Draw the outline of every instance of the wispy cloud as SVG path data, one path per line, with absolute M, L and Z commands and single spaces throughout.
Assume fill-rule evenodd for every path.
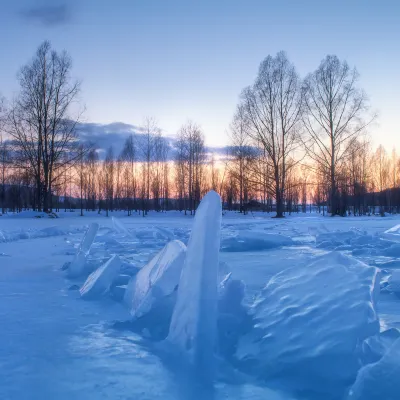
M 69 23 L 72 19 L 72 12 L 71 7 L 66 3 L 58 4 L 36 5 L 27 8 L 21 11 L 21 16 L 27 20 L 31 22 L 38 23 L 45 26 L 51 26 L 64 25 Z

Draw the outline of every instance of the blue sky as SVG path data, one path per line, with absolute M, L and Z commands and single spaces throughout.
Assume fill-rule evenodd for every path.
M 82 102 L 86 107 L 85 118 L 87 122 L 102 124 L 118 122 L 140 126 L 145 116 L 154 116 L 167 134 L 174 134 L 189 118 L 200 124 L 204 130 L 208 144 L 215 146 L 226 144 L 228 139 L 226 134 L 242 88 L 252 83 L 261 60 L 268 55 L 284 49 L 302 76 L 315 69 L 326 54 L 335 54 L 357 68 L 361 75 L 360 83 L 369 96 L 372 108 L 380 113 L 378 122 L 369 130 L 375 145 L 383 142 L 388 149 L 397 144 L 399 134 L 398 121 L 400 89 L 400 5 L 398 1 L 342 0 L 331 1 L 207 0 L 35 0 L 1 0 L 0 27 L 0 92 L 9 99 L 18 91 L 16 74 L 20 66 L 30 60 L 40 42 L 48 38 L 56 49 L 66 49 L 74 59 L 73 75 L 82 80 Z

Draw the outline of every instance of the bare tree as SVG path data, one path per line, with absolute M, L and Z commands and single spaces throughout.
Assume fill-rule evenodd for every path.
M 13 139 L 17 151 L 21 157 L 19 164 L 20 168 L 31 168 L 36 181 L 37 199 L 38 208 L 41 204 L 44 211 L 51 209 L 52 184 L 58 178 L 66 160 L 70 162 L 76 161 L 80 158 L 63 157 L 64 153 L 69 151 L 76 138 L 75 128 L 79 117 L 72 118 L 70 112 L 71 105 L 77 98 L 80 88 L 79 82 L 71 79 L 70 75 L 72 64 L 71 59 L 66 52 L 58 53 L 52 50 L 49 42 L 45 41 L 39 47 L 33 60 L 22 68 L 19 75 L 21 91 L 12 108 L 9 117 L 8 132 Z
M 7 171 L 11 163 L 11 158 L 9 149 L 6 141 L 4 141 L 0 131 L 0 173 L 1 185 L 0 196 L 1 210 L 4 215 L 6 207 L 6 181 Z
M 246 214 L 246 205 L 248 201 L 248 196 L 250 181 L 250 171 L 255 165 L 255 152 L 251 145 L 250 139 L 247 130 L 247 123 L 245 110 L 243 106 L 239 106 L 236 113 L 232 124 L 231 125 L 231 143 L 230 154 L 232 161 L 230 164 L 230 172 L 232 177 L 237 180 L 239 188 L 239 212 Z
M 86 158 L 87 170 L 88 168 L 87 175 L 87 201 L 88 199 L 87 210 L 92 209 L 92 211 L 95 211 L 96 205 L 96 180 L 97 182 L 96 176 L 99 168 L 98 163 L 98 158 L 99 160 L 98 154 L 96 150 L 92 148 L 87 154 Z
M 293 65 L 289 61 L 284 53 L 280 52 L 275 57 L 269 56 L 262 62 L 254 85 L 245 89 L 242 94 L 242 105 L 246 118 L 246 130 L 250 138 L 256 143 L 261 143 L 268 156 L 271 166 L 276 204 L 276 217 L 283 217 L 284 208 L 286 176 L 295 163 L 288 161 L 289 157 L 296 149 L 299 143 L 300 125 L 302 110 L 302 91 L 299 77 Z
M 305 142 L 305 148 L 310 157 L 330 176 L 330 209 L 332 215 L 340 213 L 337 192 L 337 179 L 339 167 L 350 155 L 355 148 L 353 144 L 365 129 L 369 122 L 364 122 L 364 116 L 367 109 L 367 98 L 364 92 L 357 87 L 358 75 L 356 69 L 351 69 L 345 61 L 341 61 L 335 56 L 327 56 L 321 63 L 317 70 L 306 78 L 304 83 L 306 112 L 303 119 L 304 125 L 308 134 L 308 138 Z
M 136 181 L 136 147 L 133 139 L 133 135 L 131 135 L 126 139 L 122 153 L 122 159 L 125 163 L 125 169 L 124 173 L 126 190 L 125 191 L 125 195 L 127 202 L 127 207 L 128 215 L 130 215 L 133 208 L 136 203 L 136 190 L 137 186 Z
M 202 193 L 202 187 L 204 183 L 204 168 L 206 159 L 206 155 L 204 141 L 204 135 L 199 126 L 192 122 L 189 122 L 182 126 L 178 134 L 178 153 L 177 158 L 179 171 L 178 175 L 181 186 L 181 190 L 185 198 L 185 214 L 188 209 L 192 215 L 200 202 Z
M 0 196 L 1 208 L 3 215 L 5 212 L 5 197 L 6 189 L 5 191 L 6 177 L 6 172 L 7 168 L 10 163 L 10 156 L 8 147 L 6 142 L 3 138 L 3 128 L 5 113 L 5 101 L 0 94 L 0 165 L 1 171 L 0 169 L 1 179 L 1 189 Z
M 184 210 L 186 215 L 186 176 L 185 172 L 186 154 L 186 149 L 185 138 L 182 131 L 180 131 L 177 136 L 175 147 L 176 154 L 175 157 L 175 178 L 176 194 L 178 206 L 178 210 L 180 211 Z
M 106 216 L 109 217 L 109 210 L 113 210 L 114 191 L 115 169 L 115 162 L 113 148 L 114 147 L 110 146 L 107 151 L 106 156 L 104 160 L 103 167 L 103 191 L 104 195 L 103 195 L 105 202 Z
M 160 130 L 158 127 L 155 119 L 151 117 L 147 117 L 142 128 L 143 133 L 142 138 L 140 145 L 141 156 L 143 160 L 143 179 L 142 183 L 143 187 L 142 192 L 144 194 L 142 202 L 143 202 L 142 207 L 143 217 L 149 209 L 150 205 L 150 193 L 151 187 L 150 183 L 151 173 L 151 166 L 154 156 L 155 137 L 159 134 Z

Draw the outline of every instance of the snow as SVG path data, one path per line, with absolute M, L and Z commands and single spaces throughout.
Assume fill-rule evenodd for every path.
M 81 297 L 86 299 L 91 298 L 92 299 L 103 295 L 109 292 L 111 286 L 113 282 L 118 274 L 120 267 L 121 263 L 120 258 L 116 255 L 115 255 L 103 265 L 93 272 L 89 276 L 84 284 L 80 290 Z
M 212 190 L 202 200 L 196 212 L 178 290 L 177 302 L 173 313 L 167 342 L 194 367 L 203 378 L 208 379 L 213 376 L 214 352 L 217 340 L 217 314 L 220 231 L 222 212 L 220 196 Z
M 328 393 L 345 387 L 354 379 L 359 367 L 361 352 L 360 344 L 369 337 L 379 333 L 379 322 L 375 309 L 376 302 L 379 291 L 379 274 L 377 269 L 366 265 L 350 257 L 335 253 L 330 253 L 316 259 L 311 264 L 304 267 L 294 267 L 284 270 L 271 278 L 253 305 L 254 329 L 240 340 L 237 356 L 246 364 L 251 364 L 264 379 L 278 378 L 287 381 L 288 386 L 292 385 L 298 390 L 328 391 Z
M 285 246 L 290 246 L 294 244 L 293 240 L 289 237 L 280 234 L 268 233 L 261 231 L 239 231 L 236 235 L 224 238 L 221 242 L 221 251 L 228 252 L 233 252 L 256 251 L 270 249 Z
M 185 259 L 186 247 L 182 242 L 175 240 L 170 242 L 146 265 L 129 282 L 124 298 L 125 303 L 128 305 L 132 317 L 139 318 L 148 313 L 156 302 L 161 302 L 175 291 L 179 283 L 182 267 Z
M 169 352 L 153 341 L 152 328 L 159 325 L 158 314 L 147 320 L 149 312 L 137 320 L 145 320 L 144 329 L 132 331 L 126 322 L 131 320 L 130 310 L 122 301 L 128 282 L 154 258 L 172 239 L 187 244 L 190 236 L 201 236 L 200 224 L 192 216 L 177 212 L 151 213 L 144 218 L 134 213 L 129 217 L 123 212 L 110 212 L 110 218 L 96 212 L 80 217 L 78 212 L 59 212 L 58 218 L 36 217 L 38 213 L 10 214 L 0 217 L 0 317 L 3 325 L 0 331 L 0 398 L 13 400 L 46 398 L 88 400 L 102 399 L 173 400 L 224 400 L 265 399 L 342 400 L 349 397 L 349 388 L 353 388 L 353 399 L 384 399 L 397 398 L 398 351 L 392 351 L 393 360 L 387 363 L 390 348 L 399 337 L 400 321 L 400 300 L 393 290 L 400 264 L 399 238 L 386 232 L 400 223 L 400 216 L 325 218 L 314 213 L 293 215 L 283 219 L 273 219 L 266 213 L 254 213 L 245 216 L 225 211 L 221 221 L 221 250 L 223 240 L 248 233 L 248 238 L 271 235 L 292 240 L 269 247 L 244 247 L 239 251 L 219 251 L 219 270 L 212 280 L 220 283 L 216 302 L 213 288 L 212 304 L 217 303 L 217 334 L 212 335 L 214 317 L 200 312 L 182 313 L 179 322 L 193 328 L 198 321 L 204 321 L 202 335 L 207 341 L 197 340 L 207 349 L 207 343 L 215 342 L 216 361 L 206 365 L 216 370 L 214 388 L 201 384 L 199 376 L 189 377 L 175 366 L 183 358 L 194 359 L 174 342 L 162 342 Z M 106 296 L 96 294 L 95 301 L 82 301 L 78 289 L 85 283 L 86 275 L 107 263 L 115 254 L 121 259 L 120 271 L 101 286 L 110 288 Z M 252 340 L 268 321 L 254 321 L 249 309 L 259 295 L 260 315 L 277 319 L 271 330 L 277 345 L 267 347 L 268 335 L 259 342 L 266 360 L 250 359 L 255 346 Z M 84 234 L 91 223 L 99 225 L 91 246 L 84 246 L 82 274 L 71 281 L 59 267 L 71 261 L 81 247 Z M 200 303 L 187 294 L 196 292 L 200 285 L 197 279 L 188 280 L 186 292 L 188 308 Z M 205 234 L 192 253 L 193 264 L 202 265 L 199 254 L 203 254 L 208 238 Z M 159 303 L 171 310 L 176 303 L 175 292 Z M 275 293 L 268 293 L 263 287 L 272 280 L 276 286 Z M 116 229 L 112 216 L 128 231 Z M 289 307 L 292 303 L 304 309 L 304 314 Z M 285 285 L 278 282 L 279 274 L 286 279 Z M 236 358 L 241 354 L 249 354 L 248 360 Z M 380 278 L 382 286 L 381 294 L 377 284 Z M 151 312 L 158 308 L 157 303 L 152 305 Z M 381 269 L 381 280 L 376 268 Z M 354 345 L 356 335 L 360 342 Z

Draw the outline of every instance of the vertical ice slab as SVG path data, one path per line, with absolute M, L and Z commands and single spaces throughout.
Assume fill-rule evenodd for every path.
M 178 240 L 174 240 L 169 243 L 139 271 L 137 275 L 130 279 L 124 298 L 124 301 L 128 306 L 133 317 L 138 318 L 149 312 L 155 303 L 163 299 L 174 292 L 179 283 L 186 252 L 186 246 Z
M 86 259 L 89 253 L 95 237 L 100 226 L 96 223 L 91 223 L 84 237 L 76 254 L 74 259 L 69 266 L 67 272 L 69 277 L 76 277 L 81 275 L 84 271 L 85 263 L 86 263 Z
M 118 233 L 130 237 L 134 239 L 136 238 L 134 234 L 129 231 L 123 223 L 121 223 L 121 221 L 114 217 L 112 217 L 112 222 L 114 230 Z
M 199 372 L 206 374 L 205 378 L 212 377 L 212 368 L 217 338 L 217 326 L 218 274 L 221 220 L 222 212 L 220 195 L 211 190 L 202 200 L 196 212 L 188 245 L 186 257 L 179 284 L 177 302 L 173 314 L 167 339 L 167 344 L 171 345 Z
M 108 292 L 112 283 L 118 274 L 121 263 L 120 259 L 117 255 L 115 255 L 91 274 L 89 276 L 84 284 L 80 290 L 80 293 L 83 298 L 94 298 L 102 295 Z

